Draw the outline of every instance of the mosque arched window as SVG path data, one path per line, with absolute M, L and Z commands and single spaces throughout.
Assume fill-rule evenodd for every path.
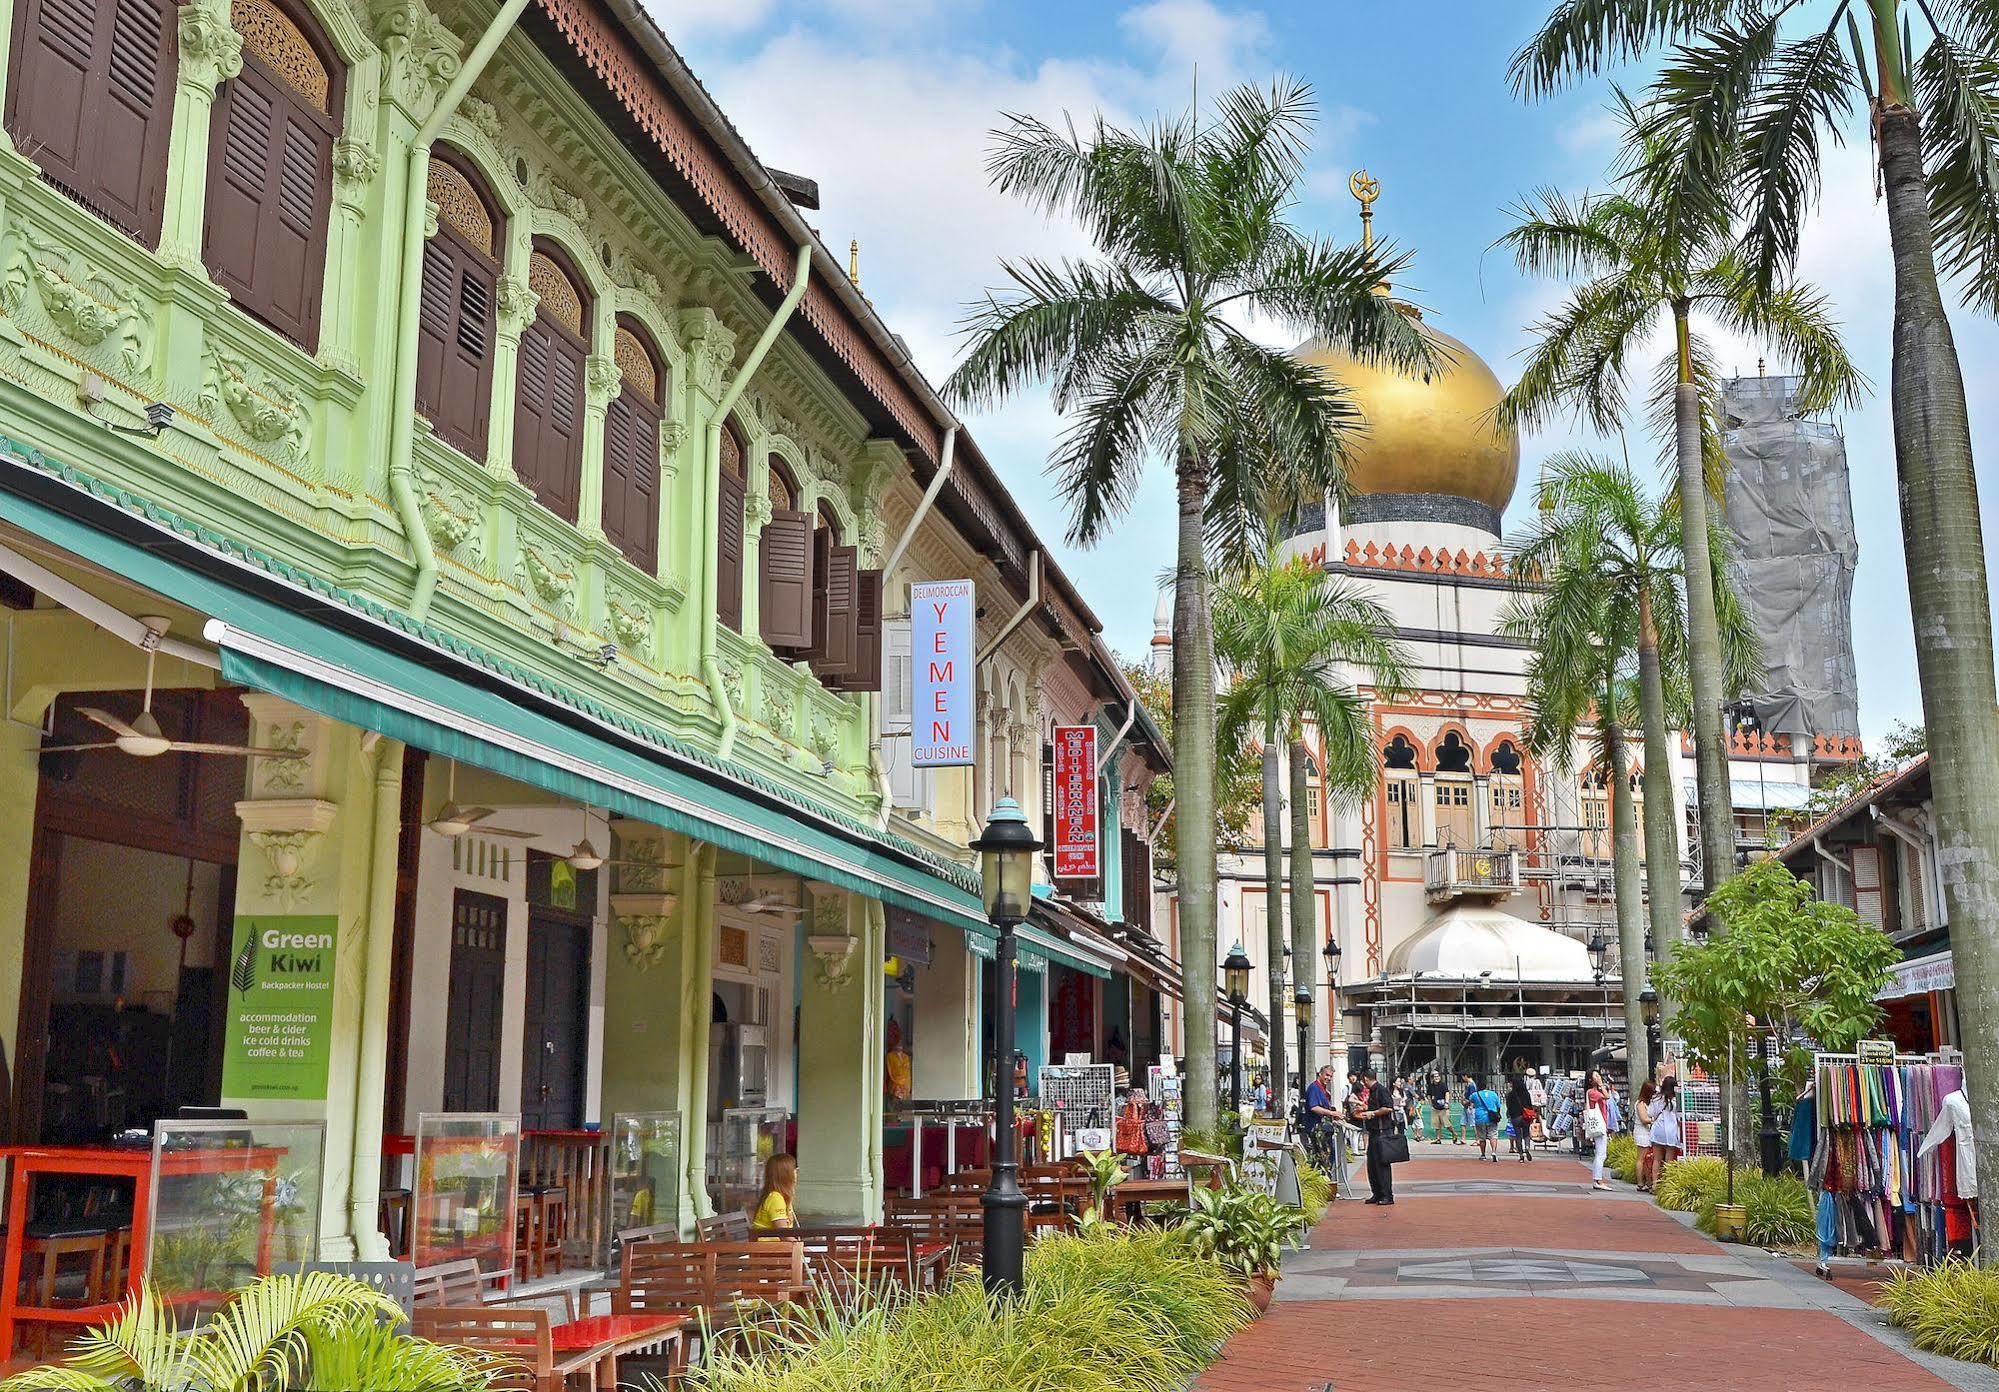
M 1420 810 L 1418 802 L 1420 785 L 1416 776 L 1416 749 L 1406 735 L 1396 734 L 1383 749 L 1384 787 L 1386 802 L 1386 843 L 1390 852 L 1421 847 Z
M 1438 745 L 1436 751 L 1436 769 L 1439 774 L 1471 774 L 1473 750 L 1457 731 L 1448 731 Z
M 1523 763 L 1518 747 L 1511 740 L 1502 739 L 1492 748 L 1491 759 L 1492 772 L 1488 780 L 1488 844 L 1495 849 L 1524 849 L 1527 844 L 1524 792 Z
M 1435 749 L 1436 776 L 1432 784 L 1435 807 L 1436 846 L 1471 848 L 1478 844 L 1472 773 L 1473 749 L 1457 731 L 1448 731 Z
M 1584 771 L 1580 782 L 1581 832 L 1580 852 L 1587 859 L 1602 861 L 1611 859 L 1610 802 L 1608 781 L 1601 766 L 1593 766 Z

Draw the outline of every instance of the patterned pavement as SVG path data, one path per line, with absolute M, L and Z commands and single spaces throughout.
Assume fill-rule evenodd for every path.
M 1344 1198 L 1288 1261 L 1270 1313 L 1231 1343 L 1223 1358 L 1195 1384 L 1195 1392 L 1427 1392 L 1466 1373 L 1464 1350 L 1477 1350 L 1473 1383 L 1484 1392 L 1514 1392 L 1571 1386 L 1601 1392 L 1940 1392 L 1952 1388 L 1999 1392 L 1999 1372 L 1918 1353 L 1859 1296 L 1864 1280 L 1819 1281 L 1795 1263 L 1753 1249 L 1717 1244 L 1624 1186 L 1592 1194 L 1585 1167 L 1567 1156 L 1545 1153 L 1531 1163 L 1480 1164 L 1452 1145 L 1417 1144 L 1411 1162 L 1397 1168 L 1397 1204 L 1385 1209 L 1362 1205 L 1365 1189 Z

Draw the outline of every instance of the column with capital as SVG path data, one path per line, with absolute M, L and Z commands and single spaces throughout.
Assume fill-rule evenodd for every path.
M 800 1166 L 796 1204 L 809 1223 L 878 1222 L 881 1213 L 885 1027 L 882 983 L 885 925 L 883 904 L 830 885 L 811 883 L 805 959 L 799 1002 L 798 1142 Z

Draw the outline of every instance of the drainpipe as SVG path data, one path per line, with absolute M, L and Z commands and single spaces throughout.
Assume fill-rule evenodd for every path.
M 981 665 L 988 660 L 1029 615 L 1040 602 L 1040 588 L 1042 561 L 1042 554 L 1038 549 L 1031 554 L 1030 562 L 1028 595 L 1024 602 L 1012 615 L 996 636 L 977 655 L 975 666 Z
M 360 1261 L 377 1262 L 391 1259 L 385 1236 L 380 1232 L 379 1203 L 382 1164 L 383 1106 L 386 1084 L 396 885 L 400 834 L 403 756 L 404 746 L 396 740 L 380 739 L 374 751 L 374 800 L 364 964 L 359 1068 L 356 1082 L 353 1153 L 349 1171 L 349 1221 Z
M 1095 776 L 1100 778 L 1105 768 L 1122 744 L 1135 722 L 1137 709 L 1137 702 L 1135 698 L 1128 706 L 1127 714 L 1122 724 L 1100 754 L 1095 769 Z
M 411 617 L 421 623 L 427 616 L 437 583 L 438 565 L 414 486 L 415 383 L 419 345 L 420 289 L 428 167 L 432 145 L 525 8 L 529 0 L 505 0 L 417 132 L 411 146 L 406 181 L 393 374 L 391 387 L 392 427 L 389 468 L 390 497 L 416 566 L 409 608 Z
M 809 282 L 812 243 L 802 241 L 797 250 L 793 280 L 784 297 L 713 412 L 705 433 L 704 470 L 701 486 L 704 495 L 703 514 L 710 522 L 704 529 L 703 574 L 708 601 L 702 608 L 700 659 L 703 679 L 723 723 L 718 755 L 725 760 L 731 756 L 738 724 L 721 677 L 717 655 L 718 531 L 708 490 L 717 489 L 723 422 L 797 307 Z
M 940 462 L 917 507 L 902 533 L 891 549 L 881 567 L 884 578 L 892 572 L 910 544 L 919 526 L 930 511 L 953 469 L 955 457 L 955 442 L 960 427 L 955 422 L 948 427 L 944 437 Z

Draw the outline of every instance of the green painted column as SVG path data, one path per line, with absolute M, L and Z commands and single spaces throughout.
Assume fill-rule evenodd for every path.
M 800 1172 L 796 1206 L 806 1222 L 875 1222 L 881 1216 L 884 1014 L 881 981 L 886 924 L 881 903 L 825 886 L 811 883 L 812 909 L 807 932 L 808 959 L 800 994 L 798 1143 Z
M 13 970 L 0 972 L 0 1041 L 4 1041 L 4 1056 L 9 1069 L 18 1067 L 19 1054 L 17 1033 L 26 942 L 27 907 L 39 781 L 39 749 L 42 741 L 36 728 L 11 722 L 0 726 L 0 804 L 9 810 L 0 820 L 0 960 L 13 964 Z

